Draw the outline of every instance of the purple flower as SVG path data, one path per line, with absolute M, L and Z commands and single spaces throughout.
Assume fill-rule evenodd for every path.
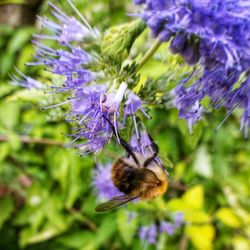
M 155 225 L 157 224 L 152 224 L 145 226 L 140 227 L 138 235 L 139 235 L 139 238 L 151 244 L 156 244 L 158 234 L 163 233 L 165 233 L 171 236 L 172 235 L 175 233 L 178 228 L 180 228 L 183 223 L 183 214 L 180 212 L 178 212 L 174 214 L 174 222 L 172 223 L 165 221 L 160 221 L 159 226 Z
M 158 231 L 157 230 L 157 226 L 154 224 L 152 224 L 148 226 L 142 226 L 139 230 L 139 238 L 142 240 L 146 241 L 151 244 L 156 244 L 157 240 L 157 235 Z
M 143 103 L 141 99 L 137 95 L 132 92 L 130 92 L 125 103 L 124 112 L 124 116 L 126 119 L 126 116 L 134 116 L 139 109 L 140 109 L 143 114 L 146 118 L 150 118 L 143 108 L 142 105 Z
M 86 69 L 86 66 L 91 63 L 92 57 L 85 51 L 79 47 L 68 46 L 68 48 L 63 49 L 55 50 L 47 46 L 37 42 L 33 42 L 36 46 L 36 55 L 33 57 L 38 61 L 29 63 L 26 64 L 30 66 L 37 65 L 45 65 L 49 71 L 53 72 L 51 73 L 62 75 L 66 77 L 65 86 L 64 88 L 61 88 L 62 91 L 69 90 L 65 87 L 75 88 L 73 87 L 78 87 L 91 81 L 95 79 L 95 73 L 90 71 Z
M 175 228 L 179 228 L 183 223 L 184 221 L 184 217 L 182 212 L 176 212 L 174 215 L 174 224 Z
M 67 44 L 72 41 L 80 41 L 86 38 L 87 37 L 94 36 L 94 32 L 93 31 L 88 24 L 88 23 L 84 23 L 87 25 L 84 25 L 75 18 L 73 17 L 69 17 L 57 7 L 51 3 L 49 3 L 52 8 L 52 14 L 57 20 L 57 22 L 55 22 L 46 18 L 40 18 L 41 24 L 46 28 L 52 31 L 53 35 L 49 36 L 44 36 L 42 35 L 38 37 L 40 38 L 44 38 L 48 39 L 57 40 L 61 44 Z M 67 2 L 71 3 L 70 1 Z M 83 20 L 86 22 L 85 19 Z
M 130 115 L 134 115 L 137 111 L 140 107 L 141 109 L 142 102 L 138 96 L 131 92 L 128 97 L 126 102 L 125 103 L 124 114 L 125 116 Z
M 163 221 L 161 222 L 160 223 L 160 232 L 163 233 L 167 233 L 169 235 L 173 235 L 175 233 L 176 229 L 174 224 L 167 222 Z
M 70 135 L 75 139 L 71 144 L 83 138 L 84 138 L 88 141 L 86 142 L 74 144 L 74 146 L 81 149 L 81 151 L 88 153 L 89 152 L 97 152 L 101 150 L 111 137 L 112 131 L 110 126 L 103 116 L 104 116 L 110 119 L 108 112 L 104 107 L 105 87 L 103 86 L 86 86 L 86 87 L 76 92 L 74 98 L 71 99 L 71 110 L 68 115 L 68 120 L 76 122 L 78 126 L 75 132 Z
M 176 231 L 179 227 L 180 228 L 183 223 L 184 218 L 183 217 L 183 213 L 181 212 L 176 212 L 173 216 L 173 223 L 167 222 L 165 221 L 161 221 L 160 224 L 160 229 L 159 229 L 161 233 L 167 233 L 169 235 L 173 235 Z
M 130 141 L 130 145 L 133 150 L 133 151 L 138 153 L 146 159 L 151 156 L 155 153 L 155 149 L 153 145 L 154 142 L 152 140 L 145 129 L 143 129 L 139 131 L 132 136 Z M 155 161 L 161 166 L 162 166 L 162 163 L 159 157 L 155 157 Z
M 27 76 L 20 71 L 16 68 L 15 69 L 17 73 L 18 74 L 11 74 L 12 84 L 23 87 L 27 88 L 31 90 L 32 89 L 42 89 L 44 88 L 43 84 L 36 80 L 32 78 Z
M 209 0 L 205 1 L 187 0 L 175 0 L 171 1 L 157 0 L 150 0 L 146 1 L 136 1 L 135 3 L 139 4 L 146 3 L 145 10 L 143 10 L 141 16 L 156 36 L 160 35 L 162 31 L 167 31 L 175 37 L 171 42 L 171 46 L 177 54 L 185 49 L 185 44 L 188 43 L 195 45 L 195 41 L 194 36 L 200 39 L 201 56 L 205 56 L 205 53 L 209 54 L 209 57 L 213 57 L 222 63 L 226 64 L 226 67 L 232 67 L 235 63 L 238 64 L 240 59 L 245 57 L 244 52 L 249 55 L 249 43 L 248 43 L 250 27 L 249 23 L 250 15 L 249 16 L 250 5 L 243 0 L 238 1 L 234 0 L 219 0 L 215 1 Z
M 138 234 L 140 239 L 145 240 L 147 236 L 148 228 L 147 226 L 142 226 L 141 228 L 140 226 L 139 233 Z
M 173 235 L 176 231 L 179 227 L 180 228 L 183 223 L 183 213 L 181 212 L 176 212 L 173 216 L 173 223 L 172 223 L 165 221 L 161 221 L 160 224 L 159 231 L 162 233 L 167 233 L 169 235 Z
M 57 7 L 50 3 L 52 9 L 52 13 L 57 20 L 57 22 L 55 22 L 46 18 L 39 18 L 44 27 L 51 31 L 51 35 L 33 35 L 37 39 L 33 41 L 36 49 L 35 61 L 27 64 L 28 66 L 41 65 L 45 65 L 47 70 L 55 74 L 61 75 L 67 77 L 63 85 L 54 87 L 54 91 L 61 92 L 69 92 L 79 90 L 79 87 L 96 79 L 96 73 L 89 70 L 88 67 L 93 64 L 94 64 L 97 59 L 92 55 L 80 47 L 77 43 L 91 36 L 96 38 L 97 33 L 93 30 L 84 18 L 80 14 L 71 2 L 70 0 L 68 2 L 80 18 L 83 24 L 73 17 L 69 17 Z M 43 45 L 43 40 L 51 40 L 57 40 L 59 49 L 54 49 L 44 44 Z M 77 44 L 73 46 L 71 42 L 75 42 Z
M 183 214 L 179 212 L 174 215 L 174 222 L 172 223 L 164 221 L 162 221 L 160 222 L 160 226 L 159 231 L 162 233 L 167 233 L 169 235 L 173 235 L 176 231 L 179 227 L 180 228 L 183 223 Z
M 202 97 L 202 93 L 191 88 L 189 88 L 191 89 L 183 87 L 180 83 L 172 92 L 173 100 L 173 104 L 179 111 L 179 117 L 184 119 L 187 121 L 190 132 L 192 132 L 192 128 L 195 123 L 199 120 L 201 119 L 202 110 L 202 106 L 200 105 L 200 101 Z
M 111 171 L 112 165 L 110 164 L 106 164 L 108 165 L 98 165 L 96 169 L 94 171 L 93 180 L 93 184 L 97 194 L 98 199 L 101 201 L 108 200 L 115 196 L 119 196 L 123 194 L 114 186 L 114 185 L 111 179 Z
M 142 4 L 146 2 L 146 0 L 134 0 L 134 3 L 137 4 Z
M 187 120 L 190 131 L 195 123 L 201 119 L 202 108 L 200 104 L 201 100 L 207 95 L 211 100 L 210 107 L 218 108 L 223 106 L 227 108 L 229 114 L 238 107 L 244 110 L 241 122 L 241 129 L 244 129 L 246 137 L 249 125 L 247 108 L 249 96 L 246 78 L 239 82 L 240 86 L 238 90 L 233 90 L 241 75 L 249 76 L 250 60 L 250 5 L 248 1 L 240 0 L 208 0 L 204 1 L 190 0 L 175 0 L 171 1 L 159 0 L 148 0 L 146 1 L 135 1 L 136 4 L 145 4 L 140 16 L 147 24 L 154 36 L 158 37 L 162 41 L 169 41 L 171 36 L 170 50 L 181 55 L 189 65 L 200 63 L 199 73 L 183 81 L 172 92 L 174 106 L 178 108 L 180 117 Z M 191 78 L 194 80 L 190 83 Z
M 173 223 L 172 223 L 165 221 L 161 221 L 157 224 L 152 223 L 152 224 L 145 226 L 140 227 L 139 230 L 138 234 L 140 239 L 146 241 L 151 244 L 156 244 L 158 234 L 163 233 L 165 233 L 171 236 L 172 235 L 176 232 L 176 230 L 182 226 L 183 222 L 183 213 L 181 212 L 177 212 L 173 214 Z
M 250 77 L 246 76 L 242 83 L 240 87 L 233 90 L 230 93 L 227 97 L 225 106 L 226 105 L 227 106 L 229 114 L 233 112 L 235 108 L 239 107 L 243 109 L 243 113 L 241 119 L 241 123 L 240 130 L 245 132 L 244 133 L 245 138 L 249 137 L 248 136 L 248 130 L 250 126 Z
M 203 108 L 200 103 L 202 99 L 207 95 L 210 99 L 210 107 L 214 107 L 216 109 L 223 106 L 227 108 L 229 115 L 237 108 L 241 108 L 247 110 L 248 91 L 247 91 L 249 84 L 248 78 L 242 78 L 240 84 L 241 84 L 239 88 L 234 89 L 235 84 L 239 81 L 240 75 L 236 69 L 232 69 L 225 73 L 223 67 L 219 66 L 211 70 L 204 70 L 202 73 L 198 72 L 198 77 L 192 73 L 188 78 L 183 80 L 171 93 L 173 100 L 173 104 L 179 111 L 179 117 L 187 120 L 190 131 L 192 131 L 192 127 L 197 121 L 201 119 Z M 196 78 L 197 80 L 187 87 L 185 85 L 189 82 L 191 78 Z M 246 137 L 248 128 L 245 128 L 245 135 Z
M 127 101 L 125 102 L 124 113 L 124 124 L 127 116 L 132 116 L 133 118 L 134 127 L 136 132 L 138 138 L 138 131 L 136 119 L 136 112 L 140 109 L 142 113 L 143 113 L 145 117 L 149 118 L 149 117 L 145 111 L 142 106 L 142 102 L 140 98 L 135 94 L 132 92 L 131 91 L 128 97 L 127 96 Z
M 172 40 L 170 46 L 170 51 L 174 54 L 180 53 L 184 48 L 184 46 L 186 42 L 187 38 L 185 34 L 179 34 L 181 35 L 176 35 Z
M 120 108 L 128 85 L 124 81 L 118 85 L 117 82 L 106 82 L 105 76 L 100 72 L 89 71 L 89 67 L 94 68 L 99 63 L 99 59 L 96 55 L 92 55 L 80 47 L 78 42 L 83 40 L 89 36 L 96 37 L 97 33 L 93 30 L 82 16 L 80 17 L 84 25 L 72 17 L 65 15 L 62 11 L 52 4 L 50 4 L 52 8 L 52 13 L 56 18 L 59 23 L 46 19 L 41 19 L 42 23 L 55 35 L 49 36 L 40 35 L 34 36 L 40 40 L 47 39 L 57 40 L 59 49 L 54 49 L 40 42 L 34 41 L 36 48 L 35 62 L 30 63 L 27 65 L 45 65 L 48 71 L 65 77 L 62 85 L 52 86 L 52 93 L 61 92 L 68 96 L 66 101 L 44 108 L 44 109 L 57 107 L 66 103 L 71 104 L 70 110 L 66 115 L 66 120 L 76 125 L 69 136 L 73 138 L 71 143 L 66 146 L 73 146 L 80 149 L 84 153 L 99 152 L 109 141 L 113 132 L 111 127 L 107 119 L 115 126 L 116 134 L 120 126 Z M 138 108 L 137 100 L 129 98 L 127 102 L 125 110 L 126 115 L 134 115 Z M 78 15 L 80 15 L 71 2 L 67 0 Z M 105 84 L 95 84 L 100 80 Z M 75 42 L 73 46 L 70 42 Z
M 107 88 L 103 85 L 96 85 L 86 86 L 80 89 L 74 93 L 74 97 L 70 99 L 71 105 L 71 110 L 68 115 L 68 120 L 76 122 L 78 126 L 75 132 L 71 134 L 74 139 L 70 145 L 71 147 L 72 143 L 75 147 L 82 149 L 81 150 L 86 153 L 93 152 L 97 152 L 103 149 L 104 145 L 109 141 L 112 135 L 112 129 L 107 119 L 112 123 L 117 131 L 118 129 L 118 125 L 119 109 L 125 92 L 127 87 L 127 83 L 122 83 L 116 91 L 114 92 L 107 93 Z M 84 138 L 88 141 L 86 142 L 74 144 L 76 143 L 74 142 Z
M 61 75 L 65 77 L 62 85 L 56 86 L 52 86 L 53 93 L 62 92 L 68 95 L 67 101 L 45 108 L 52 108 L 67 103 L 71 104 L 71 108 L 66 116 L 66 120 L 77 125 L 69 136 L 73 138 L 71 143 L 66 146 L 73 146 L 80 149 L 84 154 L 101 151 L 111 138 L 113 131 L 107 119 L 114 125 L 117 134 L 119 127 L 120 107 L 127 89 L 127 85 L 124 81 L 117 87 L 117 83 L 96 84 L 94 81 L 98 82 L 97 75 L 103 77 L 102 81 L 106 81 L 102 73 L 90 71 L 90 67 L 95 68 L 99 59 L 96 55 L 92 55 L 78 46 L 70 43 L 74 41 L 76 43 L 86 38 L 90 35 L 95 36 L 96 34 L 81 16 L 84 25 L 72 17 L 68 17 L 59 9 L 55 6 L 51 4 L 53 9 L 52 14 L 58 19 L 59 23 L 54 22 L 46 19 L 41 19 L 43 24 L 53 32 L 53 36 L 48 36 L 38 35 L 37 38 L 42 39 L 53 39 L 58 41 L 59 45 L 59 49 L 53 49 L 42 43 L 34 41 L 36 48 L 35 62 L 30 63 L 27 65 L 45 65 L 48 70 L 54 74 Z M 138 108 L 136 102 L 132 100 L 127 102 L 125 114 L 129 115 L 134 115 Z M 68 1 L 78 15 L 79 14 L 70 1 Z
M 141 154 L 145 154 L 146 157 L 146 153 L 145 150 L 151 150 L 152 141 L 148 135 L 147 131 L 144 129 L 145 130 L 141 130 L 138 134 L 134 134 L 131 138 L 130 144 L 133 150 L 133 151 L 137 152 Z
M 149 227 L 147 235 L 148 242 L 151 244 L 155 244 L 156 243 L 157 235 L 157 226 L 153 224 Z

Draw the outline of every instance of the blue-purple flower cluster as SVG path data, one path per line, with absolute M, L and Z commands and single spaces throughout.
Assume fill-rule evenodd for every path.
M 109 200 L 113 197 L 122 195 L 122 194 L 114 185 L 111 178 L 111 172 L 112 164 L 101 165 L 99 163 L 97 167 L 94 171 L 92 183 L 96 192 L 97 197 L 99 201 L 104 201 Z
M 238 107 L 243 109 L 243 114 L 241 124 L 241 129 L 245 128 L 245 136 L 247 136 L 248 129 L 250 125 L 250 113 L 249 109 L 250 101 L 249 97 L 250 93 L 249 84 L 250 52 L 250 2 L 245 0 L 206 0 L 202 1 L 194 0 L 133 0 L 137 4 L 144 4 L 144 8 L 140 16 L 146 23 L 150 29 L 153 35 L 163 42 L 170 41 L 170 49 L 172 53 L 181 55 L 189 65 L 194 65 L 199 63 L 200 67 L 192 84 L 186 80 L 188 87 L 181 82 L 174 91 L 174 102 L 180 113 L 180 117 L 187 119 L 190 127 L 201 118 L 202 110 L 200 103 L 205 96 L 209 97 L 211 101 L 211 107 L 217 108 L 225 106 L 229 114 L 233 112 Z
M 101 42 L 98 31 L 91 28 L 87 22 L 75 8 L 70 0 L 67 0 L 81 20 L 81 22 L 74 17 L 69 17 L 57 7 L 50 3 L 55 21 L 45 18 L 39 18 L 41 24 L 51 34 L 43 35 L 35 35 L 34 43 L 36 50 L 35 61 L 27 64 L 30 66 L 39 65 L 44 65 L 49 72 L 62 77 L 62 83 L 58 86 L 52 86 L 52 93 L 63 93 L 67 96 L 67 100 L 46 108 L 56 107 L 67 103 L 70 107 L 70 111 L 66 115 L 66 120 L 77 124 L 69 136 L 72 137 L 72 142 L 68 145 L 78 148 L 85 154 L 102 150 L 104 146 L 111 138 L 113 131 L 108 120 L 112 123 L 115 128 L 116 132 L 123 127 L 128 117 L 131 117 L 136 127 L 136 112 L 139 110 L 146 114 L 142 107 L 142 102 L 140 98 L 129 89 L 126 82 L 120 82 L 112 77 L 108 77 L 100 70 L 96 70 L 100 64 L 100 56 L 90 49 L 88 51 L 84 49 L 85 41 L 92 40 L 99 47 Z M 29 88 L 38 84 L 30 78 L 23 75 L 23 79 L 15 78 L 14 80 L 19 82 L 19 85 L 24 85 Z M 47 45 L 50 40 L 57 42 L 57 50 Z
M 157 240 L 160 234 L 164 233 L 171 236 L 172 235 L 182 226 L 183 222 L 183 214 L 180 212 L 178 212 L 173 215 L 173 221 L 172 223 L 167 221 L 160 221 L 159 225 L 158 225 L 154 223 L 146 226 L 142 226 L 139 231 L 139 235 L 140 239 L 149 243 L 150 244 L 156 244 L 157 242 Z

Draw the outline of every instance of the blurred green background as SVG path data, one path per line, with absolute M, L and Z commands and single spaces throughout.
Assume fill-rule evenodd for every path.
M 208 115 L 195 128 L 191 136 L 184 121 L 177 119 L 177 112 L 173 109 L 159 109 L 150 114 L 154 118 L 145 124 L 159 146 L 161 152 L 166 153 L 174 164 L 174 168 L 168 169 L 171 181 L 169 191 L 162 197 L 150 202 L 143 202 L 126 206 L 105 214 L 98 214 L 93 210 L 98 202 L 92 181 L 95 164 L 93 157 L 80 157 L 74 149 L 64 149 L 63 145 L 70 141 L 64 136 L 71 131 L 69 125 L 61 120 L 63 110 L 53 110 L 41 111 L 41 107 L 51 102 L 56 102 L 55 97 L 36 91 L 31 91 L 9 84 L 9 74 L 14 72 L 14 66 L 26 74 L 49 82 L 50 75 L 39 68 L 26 68 L 24 62 L 32 61 L 33 47 L 30 42 L 32 34 L 39 32 L 39 25 L 35 25 L 35 15 L 50 15 L 47 1 L 20 1 L 0 0 L 0 7 L 0 217 L 0 250 L 25 249 L 29 250 L 42 249 L 53 250 L 60 249 L 64 250 L 125 249 L 202 249 L 225 249 L 250 250 L 250 141 L 244 139 L 239 130 L 240 116 L 236 111 L 216 133 L 215 130 L 226 115 L 222 109 Z M 100 0 L 76 0 L 75 4 L 92 25 L 103 31 L 110 26 L 131 20 L 125 13 L 135 13 L 135 8 L 130 1 Z M 167 220 L 175 210 L 183 212 L 186 223 L 173 235 L 159 235 L 157 245 L 144 244 L 138 237 L 139 227 L 161 220 Z M 143 74 L 154 77 L 163 65 L 156 60 L 151 60 L 143 69 Z M 122 152 L 116 153 L 111 145 L 98 159 L 99 162 L 113 162 Z M 73 14 L 66 1 L 52 1 L 68 14 Z M 135 215 L 131 223 L 130 218 L 131 213 Z M 164 46 L 160 53 L 164 53 Z

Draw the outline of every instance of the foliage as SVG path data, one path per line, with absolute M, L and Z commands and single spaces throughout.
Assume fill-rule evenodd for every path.
M 26 2 L 26 0 L 2 0 L 0 4 L 0 5 L 3 4 L 25 4 Z
M 220 110 L 212 117 L 207 115 L 204 120 L 195 126 L 191 135 L 185 122 L 177 118 L 176 110 L 167 108 L 159 103 L 155 103 L 158 108 L 150 114 L 155 118 L 145 123 L 159 146 L 161 154 L 165 154 L 174 164 L 174 168 L 168 168 L 170 181 L 169 191 L 162 197 L 150 202 L 135 203 L 104 214 L 98 214 L 93 210 L 98 202 L 92 183 L 95 162 L 92 156 L 80 157 L 74 149 L 62 148 L 70 141 L 64 138 L 70 131 L 70 126 L 61 120 L 61 109 L 41 112 L 41 106 L 54 101 L 52 96 L 36 90 L 29 91 L 8 84 L 8 74 L 15 66 L 46 81 L 50 81 L 50 74 L 41 70 L 28 69 L 23 66 L 24 62 L 31 61 L 32 47 L 29 42 L 35 27 L 23 27 L 16 30 L 9 27 L 1 27 L 0 50 L 1 69 L 0 92 L 0 249 L 52 249 L 82 249 L 86 250 L 103 249 L 142 249 L 145 243 L 140 241 L 138 235 L 139 227 L 163 219 L 171 219 L 172 214 L 177 211 L 184 212 L 185 224 L 173 236 L 161 234 L 156 245 L 147 245 L 147 249 L 233 249 L 240 250 L 249 249 L 250 205 L 249 201 L 250 189 L 249 182 L 250 176 L 249 141 L 243 139 L 238 129 L 239 114 L 235 113 L 219 130 L 214 132 L 225 114 Z M 174 71 L 176 77 L 189 72 L 180 58 L 169 53 L 165 44 L 139 72 L 145 76 L 135 88 L 144 88 L 146 93 L 155 89 L 147 89 L 147 80 L 159 78 L 160 72 L 166 72 L 164 81 L 171 90 L 176 83 L 172 77 Z M 76 1 L 76 5 L 92 23 L 104 29 L 110 25 L 128 21 L 128 17 L 123 14 L 132 9 L 126 1 L 119 2 L 95 0 L 96 1 Z M 112 162 L 123 153 L 121 149 L 115 150 L 115 145 L 111 145 L 97 159 L 101 162 Z M 146 43 L 147 31 L 135 43 L 133 49 L 141 53 L 146 53 L 141 45 Z M 48 12 L 45 2 L 43 11 Z M 167 62 L 163 64 L 159 57 Z M 59 1 L 64 5 L 64 1 Z

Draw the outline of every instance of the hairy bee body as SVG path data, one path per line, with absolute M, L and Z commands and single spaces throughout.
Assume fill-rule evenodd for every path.
M 114 197 L 108 201 L 98 205 L 95 210 L 98 212 L 104 212 L 120 206 L 129 202 L 139 197 L 142 200 L 149 200 L 153 199 L 158 196 L 163 195 L 167 191 L 168 185 L 168 181 L 167 174 L 162 166 L 155 161 L 151 161 L 145 168 L 145 158 L 140 155 L 136 155 L 137 163 L 130 157 L 121 157 L 113 164 L 111 172 L 111 176 L 114 186 L 121 192 L 125 194 L 120 196 Z
M 123 146 L 127 153 L 127 157 L 121 157 L 112 165 L 111 176 L 114 185 L 123 195 L 114 197 L 108 201 L 100 204 L 96 207 L 95 211 L 100 212 L 104 212 L 120 206 L 138 198 L 145 200 L 150 200 L 165 193 L 168 187 L 168 181 L 167 174 L 159 159 L 157 159 L 158 147 L 149 134 L 140 134 L 143 138 L 145 146 L 144 146 L 142 151 L 136 150 L 121 137 L 111 122 L 104 116 L 104 118 L 110 125 L 114 134 L 119 139 L 119 143 Z M 137 141 L 138 143 L 138 136 Z
M 167 175 L 161 166 L 154 162 L 152 162 L 146 169 L 142 164 L 136 165 L 131 158 L 125 158 L 121 157 L 114 164 L 112 168 L 112 180 L 114 184 L 118 189 L 120 191 L 127 195 L 132 196 L 136 196 L 143 200 L 150 200 L 165 193 L 168 186 Z

